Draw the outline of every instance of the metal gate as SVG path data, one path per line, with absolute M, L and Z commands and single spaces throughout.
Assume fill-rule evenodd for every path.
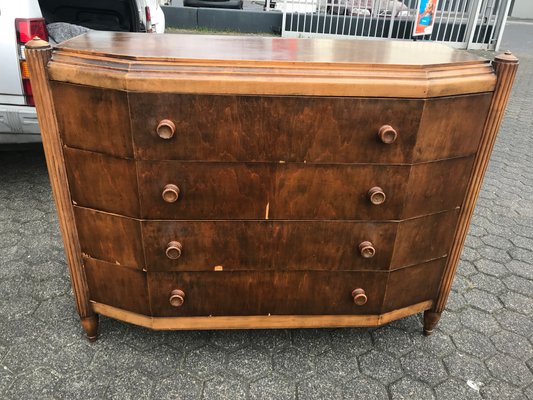
M 303 38 L 308 37 L 330 37 L 351 39 L 355 38 L 413 40 L 412 32 L 415 22 L 418 0 L 328 0 L 278 0 L 275 8 L 283 10 L 282 36 Z M 458 48 L 498 50 L 510 5 L 512 0 L 439 0 L 432 34 L 415 38 L 418 40 L 429 40 L 443 42 Z

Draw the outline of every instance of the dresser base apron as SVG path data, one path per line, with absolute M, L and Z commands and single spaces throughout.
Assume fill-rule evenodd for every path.
M 247 316 L 218 316 L 196 317 L 152 317 L 132 312 L 97 302 L 91 301 L 92 308 L 95 313 L 136 325 L 157 330 L 183 330 L 242 329 L 275 329 L 298 328 L 330 328 L 353 327 L 370 327 L 379 326 L 407 316 L 431 309 L 433 301 L 429 300 L 378 315 L 269 315 Z

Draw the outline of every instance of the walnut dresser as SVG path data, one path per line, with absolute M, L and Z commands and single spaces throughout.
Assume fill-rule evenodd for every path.
M 222 329 L 375 326 L 424 311 L 424 333 L 431 333 L 445 306 L 468 227 L 518 64 L 509 52 L 491 62 L 435 43 L 314 40 L 224 36 L 162 35 L 92 32 L 51 48 L 37 37 L 26 46 L 49 171 L 78 310 L 89 339 L 96 339 L 99 314 L 155 329 Z

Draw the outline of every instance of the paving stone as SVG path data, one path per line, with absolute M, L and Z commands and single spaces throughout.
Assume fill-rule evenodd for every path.
M 15 377 L 13 373 L 9 371 L 4 367 L 0 369 L 0 396 L 4 394 L 8 387 L 12 384 Z
M 297 387 L 298 394 L 298 398 L 309 400 L 321 400 L 325 399 L 332 400 L 339 400 L 343 399 L 341 387 L 334 380 L 317 378 L 309 378 L 299 383 Z
M 142 352 L 165 344 L 169 341 L 169 337 L 168 332 L 162 331 L 155 331 L 145 328 L 133 326 L 126 330 L 124 340 L 128 345 Z
M 489 400 L 495 399 L 500 400 L 523 400 L 524 396 L 521 391 L 517 388 L 504 382 L 500 381 L 493 381 L 487 385 L 483 385 L 480 390 L 482 398 Z
M 481 257 L 476 250 L 465 247 L 461 256 L 461 260 L 459 261 L 457 270 L 457 274 L 467 277 L 478 272 L 471 261 L 475 261 Z
M 253 380 L 265 375 L 271 371 L 272 367 L 271 357 L 266 350 L 255 348 L 246 348 L 237 351 L 229 355 L 228 362 L 228 370 L 248 380 Z
M 440 358 L 444 356 L 457 351 L 456 347 L 449 335 L 437 329 L 429 336 L 425 336 L 421 334 L 414 336 L 415 341 L 415 345 L 417 349 L 422 350 L 428 353 L 436 356 Z
M 230 376 L 218 375 L 210 380 L 205 382 L 202 395 L 202 399 L 211 400 L 242 400 L 246 399 L 248 387 L 247 383 Z
M 521 261 L 526 263 L 530 263 L 533 258 L 533 251 L 516 247 L 511 249 L 508 252 L 513 261 L 514 260 Z
M 325 375 L 333 379 L 344 382 L 349 379 L 352 379 L 360 375 L 357 358 L 349 352 L 348 352 L 343 349 L 334 349 L 326 353 L 319 354 L 316 358 L 316 362 L 317 376 Z
M 275 354 L 273 360 L 273 369 L 278 373 L 294 379 L 302 379 L 314 373 L 315 368 L 314 357 L 305 353 L 298 349 L 291 346 L 290 348 L 282 350 Z
M 450 311 L 459 311 L 466 306 L 467 306 L 467 303 L 463 295 L 453 290 L 451 290 L 448 299 L 446 306 L 446 309 Z
M 478 333 L 467 329 L 465 329 L 452 334 L 451 337 L 458 349 L 471 355 L 485 359 L 495 354 L 497 350 L 491 342 L 489 338 Z
M 294 383 L 282 376 L 271 375 L 256 381 L 250 384 L 250 399 L 255 400 L 291 400 L 296 398 L 296 389 Z
M 140 371 L 148 373 L 154 376 L 166 376 L 175 374 L 178 369 L 180 369 L 183 360 L 183 356 L 181 352 L 167 345 L 161 345 L 144 351 L 136 364 L 136 366 Z
M 507 330 L 526 337 L 533 335 L 533 319 L 522 314 L 520 314 L 514 311 L 505 309 L 502 312 L 495 314 L 495 317 L 503 328 Z
M 520 261 L 516 260 L 511 260 L 506 266 L 509 271 L 514 274 L 533 281 L 533 265 L 527 262 Z
M 329 330 L 325 329 L 299 329 L 292 332 L 292 344 L 306 353 L 317 355 L 318 354 L 323 353 L 330 349 L 331 338 Z
M 361 377 L 348 382 L 344 385 L 343 394 L 344 399 L 354 399 L 377 400 L 385 400 L 389 398 L 386 388 L 380 383 L 369 378 L 365 377 Z
M 67 318 L 72 315 L 76 314 L 75 302 L 73 298 L 69 295 L 65 295 L 63 296 L 59 296 L 52 299 L 45 300 L 41 302 L 34 315 L 41 320 L 45 322 L 51 320 L 58 320 Z
M 393 321 L 387 325 L 391 328 L 395 328 L 407 332 L 415 333 L 417 337 L 423 330 L 422 317 L 423 313 L 420 313 L 413 315 Z
M 511 332 L 503 330 L 498 333 L 492 336 L 491 339 L 495 346 L 498 350 L 511 356 L 518 359 L 527 360 L 533 356 L 533 346 L 529 343 L 527 338 Z
M 289 330 L 275 330 L 270 329 L 266 330 L 252 330 L 250 333 L 250 342 L 256 346 L 263 347 L 271 351 L 277 350 L 283 348 L 285 348 L 291 345 L 291 336 Z
M 453 280 L 452 289 L 458 292 L 463 292 L 468 289 L 471 288 L 471 284 L 469 280 L 461 275 L 456 275 Z
M 533 385 L 531 385 L 525 389 L 524 392 L 525 395 L 528 400 L 533 400 Z
M 481 399 L 480 393 L 468 386 L 466 382 L 450 379 L 435 388 L 436 396 L 437 400 L 448 400 L 452 399 L 463 400 L 477 400 Z
M 533 280 L 526 279 L 515 275 L 509 275 L 503 279 L 504 284 L 508 289 L 513 291 L 524 295 L 529 297 L 533 297 Z
M 80 339 L 72 343 L 63 346 L 59 346 L 59 340 L 53 343 L 57 346 L 52 350 L 52 354 L 49 360 L 49 365 L 55 370 L 62 374 L 67 374 L 81 367 L 85 369 L 89 366 L 97 350 L 96 346 L 94 346 L 85 339 L 80 338 Z
M 153 384 L 152 380 L 143 373 L 137 370 L 130 371 L 125 371 L 114 379 L 113 384 L 109 386 L 105 394 L 105 397 L 110 399 L 125 400 L 135 400 L 148 399 L 150 398 Z
M 141 357 L 141 353 L 134 349 L 122 343 L 113 343 L 113 346 L 108 346 L 105 344 L 101 344 L 97 342 L 98 349 L 92 359 L 90 366 L 91 369 L 101 371 L 99 372 L 110 374 L 115 374 L 119 371 L 123 371 L 125 368 L 130 369 L 134 366 Z
M 100 400 L 104 398 L 105 392 L 109 384 L 110 377 L 92 370 L 84 370 L 80 372 L 75 372 L 71 375 L 63 375 L 57 384 L 54 391 L 54 396 L 60 399 L 69 400 L 73 399 L 96 400 Z
M 400 356 L 407 353 L 413 349 L 414 343 L 413 334 L 390 326 L 384 326 L 379 328 L 372 333 L 374 340 L 375 348 L 384 351 L 391 353 L 397 356 Z
M 533 375 L 524 362 L 518 360 L 507 355 L 502 354 L 498 354 L 486 361 L 486 365 L 494 378 L 503 380 L 513 385 L 520 387 L 526 386 L 532 382 L 533 382 Z
M 505 266 L 503 261 L 501 262 L 495 261 L 488 259 L 483 258 L 474 262 L 476 269 L 481 272 L 491 276 L 500 277 L 508 273 L 509 272 Z
M 160 380 L 156 380 L 154 384 L 152 398 L 158 400 L 199 400 L 202 389 L 202 383 L 191 375 L 181 372 L 175 372 L 170 376 Z
M 403 373 L 402 368 L 398 359 L 384 352 L 376 350 L 373 350 L 363 355 L 359 356 L 358 360 L 359 362 L 361 372 L 366 375 L 375 379 L 384 384 L 388 384 L 397 380 L 402 377 Z
M 211 338 L 210 342 L 214 345 L 219 347 L 225 350 L 232 351 L 248 346 L 250 344 L 249 335 L 249 331 L 245 330 L 221 330 L 217 331 L 213 331 L 211 334 Z
M 60 378 L 60 374 L 57 372 L 47 368 L 36 368 L 16 377 L 13 382 L 6 392 L 7 398 L 18 399 L 35 399 L 37 393 L 39 400 L 46 399 L 52 399 L 54 396 L 54 388 Z
M 482 361 L 475 357 L 460 352 L 456 352 L 443 359 L 445 365 L 451 376 L 453 376 L 459 380 L 468 380 L 479 383 L 479 382 L 484 383 L 488 382 L 490 375 Z
M 205 346 L 191 351 L 186 357 L 185 366 L 185 370 L 203 379 L 208 378 L 221 371 L 226 370 L 226 361 L 227 353 L 223 350 L 217 347 L 210 345 Z
M 511 310 L 528 315 L 533 314 L 533 299 L 527 297 L 523 295 L 513 292 L 507 292 L 500 295 L 499 297 L 505 307 Z
M 464 294 L 464 297 L 470 305 L 490 313 L 495 311 L 501 309 L 503 306 L 495 295 L 478 289 L 473 289 Z
M 345 328 L 341 329 L 334 329 L 330 330 L 330 334 L 331 340 L 330 345 L 333 350 L 338 350 L 345 351 L 351 355 L 357 355 L 365 353 L 373 347 L 371 335 L 368 329 L 362 328 Z
M 490 314 L 483 311 L 472 308 L 466 308 L 460 315 L 460 320 L 463 325 L 468 328 L 474 331 L 484 334 L 491 335 L 501 330 L 501 328 L 495 318 Z
M 437 325 L 436 329 L 448 334 L 456 332 L 464 327 L 461 324 L 459 314 L 450 311 L 450 310 L 446 309 L 442 314 L 438 324 Z
M 409 378 L 403 378 L 390 386 L 391 400 L 412 400 L 416 399 L 425 400 L 434 400 L 435 396 L 431 387 L 421 382 L 413 380 Z
M 447 379 L 448 375 L 443 365 L 441 360 L 437 357 L 421 350 L 414 350 L 414 351 L 401 358 L 401 363 L 403 368 L 408 375 L 415 379 L 426 383 L 433 386 Z
M 165 343 L 184 353 L 191 351 L 191 350 L 199 348 L 205 345 L 209 340 L 211 332 L 207 331 L 170 331 L 166 332 Z
M 506 290 L 505 286 L 501 284 L 501 279 L 482 273 L 477 273 L 468 277 L 471 288 L 479 289 L 489 293 L 496 294 L 500 294 Z
M 507 239 L 497 235 L 488 235 L 481 237 L 481 239 L 486 245 L 505 251 L 513 246 L 513 244 L 508 240 Z
M 496 248 L 484 245 L 477 248 L 477 250 L 481 257 L 481 259 L 475 262 L 477 269 L 484 273 L 488 273 L 492 275 L 498 276 L 504 272 L 497 266 L 499 262 L 503 265 L 511 260 L 511 256 L 507 252 Z M 481 267 L 477 265 L 483 259 L 487 260 Z
M 49 366 L 49 362 L 53 354 L 53 349 L 49 344 L 42 341 L 33 341 L 11 346 L 1 363 L 11 372 L 17 374 L 18 374 L 36 367 L 45 367 Z

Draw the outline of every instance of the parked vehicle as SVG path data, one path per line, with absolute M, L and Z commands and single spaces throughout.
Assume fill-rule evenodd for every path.
M 2 61 L 2 74 L 0 74 L 0 143 L 18 143 L 41 142 L 40 134 L 24 52 L 24 45 L 35 36 L 48 40 L 53 44 L 77 35 L 88 29 L 117 31 L 150 32 L 163 33 L 165 28 L 165 18 L 159 0 L 19 0 L 15 1 L 1 1 L 0 6 L 0 57 Z
M 189 7 L 195 7 L 214 8 L 237 9 L 243 9 L 243 0 L 183 0 L 184 6 Z

